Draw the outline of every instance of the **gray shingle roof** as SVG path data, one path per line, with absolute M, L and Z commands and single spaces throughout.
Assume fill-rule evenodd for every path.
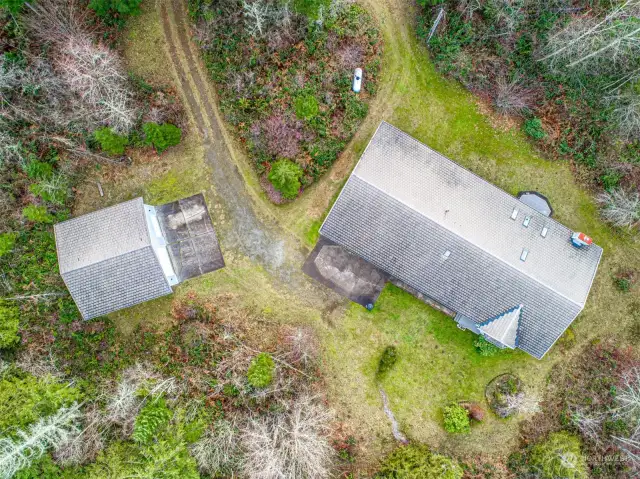
M 146 222 L 142 197 L 60 223 L 54 226 L 60 273 L 83 317 L 89 319 L 140 303 L 172 292 L 152 247 Z
M 480 323 L 518 305 L 523 304 L 518 337 L 519 347 L 537 357 L 542 357 L 583 308 L 603 250 L 596 245 L 580 250 L 570 245 L 570 230 L 538 212 L 387 123 L 382 122 L 321 228 L 320 233 L 441 304 Z M 520 260 L 523 249 L 529 250 L 526 261 Z M 542 227 L 549 229 L 545 238 L 541 236 Z M 524 217 L 529 217 L 528 227 L 523 226 Z M 515 220 L 511 219 L 514 208 L 518 210 Z M 445 251 L 451 252 L 445 260 Z

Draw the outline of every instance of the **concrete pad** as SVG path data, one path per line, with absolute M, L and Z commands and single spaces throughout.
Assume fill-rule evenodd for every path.
M 156 207 L 157 216 L 167 244 L 167 249 L 180 282 L 224 267 L 224 261 L 203 195 L 199 194 L 190 197 Z
M 389 276 L 361 258 L 352 254 L 342 247 L 326 239 L 321 237 L 313 250 L 305 262 L 303 270 L 306 274 L 350 300 L 366 307 L 369 304 L 374 304 L 389 278 Z

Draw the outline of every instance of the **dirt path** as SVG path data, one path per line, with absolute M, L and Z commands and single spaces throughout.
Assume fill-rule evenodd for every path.
M 186 99 L 187 107 L 195 122 L 202 136 L 207 160 L 213 167 L 212 181 L 219 198 L 224 204 L 231 218 L 232 227 L 222 234 L 229 248 L 237 248 L 253 260 L 262 263 L 269 271 L 288 274 L 285 256 L 284 240 L 274 234 L 274 225 L 267 224 L 256 216 L 251 199 L 245 187 L 243 179 L 237 168 L 229 150 L 207 85 L 191 48 L 182 2 L 175 1 L 164 1 L 160 4 L 162 23 L 170 54 L 180 82 L 180 88 Z
M 200 60 L 197 48 L 190 40 L 191 36 L 184 5 L 181 0 L 159 0 L 157 4 L 170 57 L 186 107 L 196 126 L 202 139 L 206 160 L 212 167 L 211 179 L 216 195 L 216 200 L 225 210 L 229 220 L 220 233 L 223 249 L 227 251 L 237 251 L 262 266 L 282 283 L 286 283 L 288 291 L 293 292 L 302 303 L 324 312 L 325 317 L 340 305 L 345 303 L 344 299 L 315 283 L 302 273 L 301 268 L 305 258 L 305 252 L 296 238 L 278 226 L 266 208 L 256 202 L 247 188 L 245 180 L 238 168 L 230 140 L 226 135 L 219 112 L 216 107 L 215 97 L 206 79 L 205 69 Z

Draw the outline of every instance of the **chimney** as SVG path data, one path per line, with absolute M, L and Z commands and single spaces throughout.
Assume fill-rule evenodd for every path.
M 574 232 L 571 236 L 571 242 L 574 247 L 580 248 L 591 245 L 593 241 L 592 238 L 581 232 Z

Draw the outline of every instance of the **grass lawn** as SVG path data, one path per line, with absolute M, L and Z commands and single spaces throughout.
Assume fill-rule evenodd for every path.
M 409 294 L 392 285 L 387 285 L 373 311 L 369 312 L 357 305 L 351 306 L 338 328 L 328 330 L 325 335 L 326 357 L 333 373 L 330 382 L 341 408 L 353 414 L 353 422 L 365 427 L 366 434 L 375 437 L 386 420 L 380 409 L 380 399 L 375 378 L 379 357 L 386 346 L 393 345 L 398 349 L 398 362 L 381 384 L 387 393 L 392 408 L 404 431 L 410 437 L 463 456 L 491 451 L 505 454 L 517 445 L 517 420 L 499 420 L 488 414 L 485 422 L 474 426 L 469 436 L 447 436 L 441 428 L 441 409 L 451 402 L 461 400 L 478 401 L 485 408 L 484 389 L 487 383 L 497 375 L 508 372 L 518 375 L 533 391 L 540 386 L 550 363 L 537 361 L 521 351 L 504 351 L 492 357 L 482 357 L 475 350 L 473 342 L 476 337 L 473 333 L 460 331 L 450 317 L 425 305 Z
M 378 358 L 385 346 L 393 344 L 399 349 L 399 362 L 383 384 L 402 429 L 412 437 L 461 456 L 491 453 L 504 456 L 517 446 L 519 419 L 499 420 L 489 415 L 483 424 L 474 427 L 470 436 L 448 436 L 441 428 L 441 407 L 460 399 L 483 401 L 484 387 L 494 376 L 509 371 L 521 377 L 529 388 L 541 394 L 550 368 L 595 338 L 612 337 L 623 341 L 630 321 L 628 311 L 631 303 L 639 299 L 637 289 L 625 294 L 616 289 L 611 278 L 621 268 L 640 268 L 639 244 L 630 234 L 614 232 L 599 221 L 596 207 L 589 193 L 577 186 L 568 164 L 550 162 L 541 158 L 518 131 L 505 131 L 492 127 L 492 119 L 482 114 L 475 99 L 455 83 L 442 79 L 428 60 L 427 50 L 416 41 L 412 25 L 414 16 L 411 0 L 363 0 L 379 22 L 385 40 L 383 70 L 379 91 L 364 125 L 329 173 L 294 203 L 280 208 L 265 203 L 261 204 L 308 247 L 315 243 L 321 221 L 379 122 L 383 118 L 513 194 L 523 189 L 536 189 L 550 198 L 557 220 L 591 235 L 604 249 L 604 257 L 587 307 L 574 326 L 578 344 L 569 350 L 557 346 L 540 362 L 521 352 L 509 352 L 486 359 L 474 352 L 472 333 L 459 331 L 451 319 L 397 288 L 388 285 L 372 313 L 345 303 L 325 311 L 312 309 L 271 276 L 239 255 L 225 251 L 226 269 L 179 286 L 178 295 L 192 289 L 204 295 L 226 292 L 235 295 L 238 302 L 259 309 L 266 321 L 300 322 L 314 325 L 322 339 L 324 372 L 331 401 L 353 434 L 358 438 L 363 462 L 374 459 L 381 451 L 392 447 L 390 428 L 382 409 L 374 374 Z M 166 152 L 160 159 L 139 157 L 126 172 L 101 170 L 78 193 L 77 212 L 90 211 L 143 193 L 149 202 L 161 202 L 203 191 L 212 199 L 209 175 L 199 137 L 193 130 L 185 135 L 183 144 Z M 142 14 L 130 23 L 124 48 L 129 67 L 149 81 L 159 84 L 175 84 L 164 48 L 159 16 L 152 1 L 144 1 Z M 161 325 L 168 317 L 171 299 L 161 299 L 112 315 L 124 334 L 134 325 L 143 321 Z M 266 202 L 248 162 L 238 164 L 257 198 Z M 94 180 L 102 181 L 106 197 L 99 198 Z
M 490 418 L 465 438 L 447 436 L 440 427 L 440 409 L 449 401 L 461 399 L 481 400 L 487 382 L 501 372 L 514 372 L 540 394 L 544 388 L 547 374 L 552 366 L 591 341 L 608 338 L 626 342 L 630 322 L 629 307 L 640 298 L 637 290 L 625 294 L 615 288 L 611 277 L 622 268 L 640 268 L 638 239 L 627 232 L 615 231 L 601 222 L 593 196 L 577 184 L 568 163 L 549 161 L 541 157 L 517 128 L 503 129 L 499 118 L 490 117 L 472 95 L 456 83 L 442 78 L 429 61 L 427 49 L 417 41 L 413 28 L 414 8 L 412 0 L 363 0 L 380 21 L 385 43 L 380 90 L 364 126 L 328 176 L 294 204 L 279 208 L 275 212 L 280 221 L 312 243 L 323 218 L 349 172 L 381 120 L 386 120 L 512 194 L 529 189 L 540 191 L 550 199 L 556 219 L 574 229 L 587 232 L 604 248 L 604 256 L 587 306 L 574 325 L 578 343 L 568 352 L 557 346 L 540 362 L 518 352 L 495 358 L 482 358 L 472 349 L 473 334 L 459 331 L 452 321 L 397 288 L 387 287 L 373 313 L 368 313 L 354 304 L 339 327 L 328 336 L 328 360 L 333 371 L 332 380 L 343 407 L 368 426 L 371 435 L 385 417 L 372 411 L 381 404 L 373 381 L 376 359 L 387 344 L 396 344 L 402 357 L 396 370 L 384 383 L 396 415 L 409 434 L 462 455 L 486 452 L 507 453 L 517 442 L 518 420 L 503 421 Z

